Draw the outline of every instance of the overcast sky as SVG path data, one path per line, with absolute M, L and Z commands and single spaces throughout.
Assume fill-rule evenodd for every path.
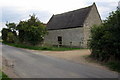
M 65 12 L 74 10 L 88 6 L 92 5 L 93 3 L 94 2 L 95 2 L 98 8 L 98 10 L 100 14 L 102 19 L 104 19 L 108 16 L 110 12 L 116 10 L 117 5 L 118 7 L 118 1 L 120 0 L 0 0 L 0 29 L 0 31 L 2 27 L 6 27 L 5 26 L 4 24 L 8 21 L 9 22 L 19 22 L 21 20 L 25 20 L 29 18 L 29 15 L 36 14 L 36 15 L 40 20 L 42 22 L 47 23 L 50 18 L 53 14 L 59 14 Z

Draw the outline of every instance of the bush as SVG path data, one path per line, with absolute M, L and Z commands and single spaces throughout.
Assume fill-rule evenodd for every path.
M 12 32 L 8 32 L 7 37 L 7 42 L 14 43 L 15 41 L 15 36 Z
M 16 42 L 17 36 L 16 30 L 15 27 L 16 29 L 16 24 L 14 23 L 8 23 L 6 24 L 7 28 L 3 28 L 2 31 L 2 40 L 5 42 L 9 42 L 13 43 Z
M 21 43 L 23 43 L 31 45 L 36 45 L 42 42 L 46 33 L 47 33 L 46 28 L 43 24 L 43 23 L 40 22 L 35 16 L 36 15 L 33 15 L 29 17 L 31 18 L 26 21 L 20 21 L 18 25 L 17 26 L 17 30 L 19 31 L 19 35 L 18 36 Z
M 8 33 L 12 31 L 11 30 L 4 28 L 3 28 L 1 32 L 2 32 L 2 40 L 5 42 L 7 42 Z
M 2 30 L 2 39 L 4 42 L 8 42 L 13 43 L 17 41 L 17 39 L 16 41 L 17 37 L 16 33 L 11 31 L 10 29 L 4 28 Z
M 116 11 L 111 13 L 109 17 L 108 16 L 107 20 L 104 21 L 104 23 L 98 26 L 93 26 L 91 29 L 91 37 L 89 41 L 89 46 L 92 52 L 91 56 L 96 59 L 100 61 L 110 61 L 115 60 L 120 61 L 120 22 L 119 24 L 120 18 L 120 11 L 118 10 Z
M 118 61 L 112 61 L 110 62 L 109 62 L 106 64 L 110 69 L 120 72 L 120 62 Z
M 0 80 L 13 80 L 6 75 L 6 74 L 2 72 L 2 79 Z
M 20 21 L 18 25 L 17 25 L 14 23 L 8 23 L 6 24 L 7 28 L 3 28 L 2 33 L 2 38 L 4 42 L 15 43 L 20 43 L 28 45 L 30 45 L 34 46 L 42 43 L 44 39 L 44 37 L 47 32 L 46 28 L 43 23 L 38 20 L 36 16 L 35 18 L 35 15 L 33 15 L 29 17 L 31 18 L 26 21 Z M 18 35 L 17 33 L 18 30 Z

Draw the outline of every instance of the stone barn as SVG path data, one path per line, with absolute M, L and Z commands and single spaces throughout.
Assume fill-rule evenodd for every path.
M 98 25 L 102 23 L 100 22 L 102 22 L 98 11 L 95 3 L 91 4 L 93 5 L 87 7 L 72 11 L 60 14 L 54 15 L 53 15 L 47 24 L 48 35 L 45 36 L 44 44 L 45 42 L 45 44 L 54 45 L 64 46 L 81 47 L 86 48 L 87 46 L 87 42 L 89 38 L 90 34 L 90 28 L 94 25 Z

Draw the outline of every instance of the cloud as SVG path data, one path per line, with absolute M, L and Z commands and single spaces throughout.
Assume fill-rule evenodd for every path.
M 119 0 L 33 0 L 35 1 L 31 0 L 2 0 L 0 4 L 0 6 L 8 6 L 15 7 L 19 7 L 19 9 L 17 9 L 20 13 L 20 10 L 22 15 L 22 12 L 25 12 L 30 10 L 35 11 L 48 11 L 50 13 L 54 14 L 58 14 L 69 11 L 81 8 L 87 6 L 91 5 L 93 2 L 97 2 L 96 3 L 98 7 L 98 9 L 102 17 L 107 17 L 102 15 L 104 14 L 105 15 L 109 14 L 104 12 L 105 10 L 106 9 L 107 9 L 106 12 L 111 12 L 113 10 L 115 10 Z M 109 7 L 109 11 L 108 10 Z
M 31 15 L 34 13 L 36 16 L 36 18 L 37 16 L 39 20 L 44 23 L 47 23 L 50 18 L 53 14 L 47 11 L 41 10 L 25 10 L 25 11 L 20 9 L 19 7 L 15 7 L 9 6 L 11 7 L 2 7 L 2 10 L 0 7 L 1 11 L 0 9 L 1 13 L 0 11 L 1 15 L 0 13 L 0 20 L 1 18 L 0 23 L 0 31 L 3 27 L 7 27 L 5 25 L 6 22 L 13 22 L 17 23 L 21 20 L 26 20 L 30 17 L 28 16 Z
M 32 14 L 30 15 L 35 14 L 41 22 L 47 23 L 53 14 L 47 11 L 45 11 L 39 10 L 41 11 L 34 10 L 30 10 L 25 13 L 27 14 Z
M 16 9 L 18 8 L 10 7 L 2 7 L 2 21 L 4 22 L 9 21 L 13 21 L 11 22 L 16 21 L 20 19 L 21 19 L 22 15 L 23 17 L 24 15 L 23 16 L 24 12 L 21 12 Z
M 60 11 L 66 10 L 71 8 L 75 8 L 81 6 L 81 7 L 84 6 L 85 2 L 84 0 L 33 0 L 35 1 L 31 0 L 2 0 L 1 3 L 0 7 L 1 6 L 8 6 L 19 7 L 24 10 L 31 9 L 40 9 L 49 11 L 53 13 L 62 12 Z
M 49 18 L 50 18 L 52 14 L 47 11 L 38 10 L 40 11 L 36 10 L 29 10 L 23 11 L 18 8 L 14 7 L 2 7 L 2 21 L 4 22 L 8 21 L 9 22 L 17 22 L 21 20 L 26 19 L 30 16 L 28 15 L 32 15 L 33 13 L 36 14 L 37 17 L 43 22 L 47 22 Z

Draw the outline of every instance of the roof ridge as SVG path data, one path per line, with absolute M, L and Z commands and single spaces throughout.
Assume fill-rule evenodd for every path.
M 81 8 L 75 10 L 67 11 L 62 13 L 56 14 L 52 14 L 55 16 L 64 14 L 76 11 L 88 8 L 90 8 L 94 5 L 92 3 L 92 5 Z

